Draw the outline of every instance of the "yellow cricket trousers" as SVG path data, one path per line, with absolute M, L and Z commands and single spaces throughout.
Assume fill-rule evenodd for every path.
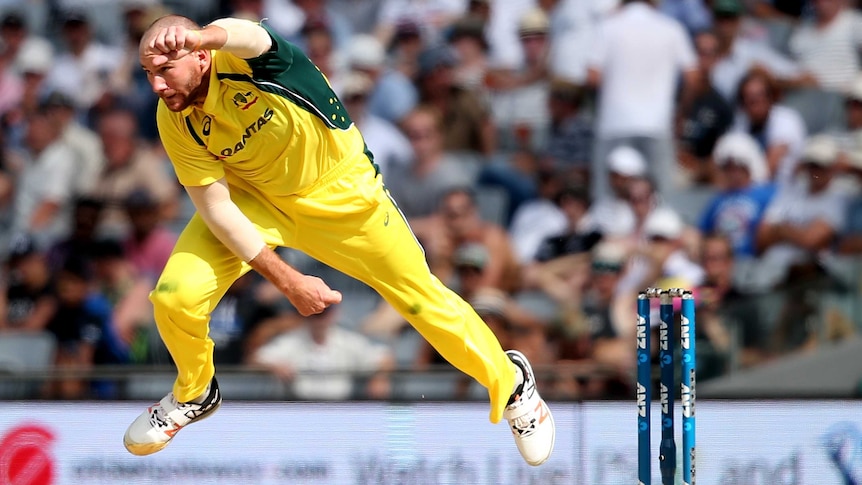
M 490 421 L 498 423 L 514 385 L 515 369 L 492 332 L 468 304 L 431 274 L 422 248 L 365 156 L 338 164 L 312 186 L 295 195 L 269 198 L 246 187 L 231 186 L 233 200 L 262 233 L 267 245 L 295 248 L 324 263 L 369 285 L 397 310 L 445 359 L 488 389 L 491 404 Z M 179 371 L 173 390 L 179 401 L 187 401 L 203 393 L 215 372 L 213 361 L 213 342 L 208 336 L 208 324 L 211 312 L 234 281 L 251 269 L 215 238 L 197 213 L 181 234 L 165 269 L 150 296 L 158 329 Z

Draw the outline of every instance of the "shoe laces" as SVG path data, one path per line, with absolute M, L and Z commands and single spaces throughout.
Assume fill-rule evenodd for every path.
M 173 421 L 168 415 L 163 406 L 160 403 L 152 407 L 152 409 L 149 421 L 152 427 L 157 428 L 171 428 Z
M 517 417 L 511 420 L 511 426 L 518 430 L 528 430 L 532 428 L 535 421 L 535 418 L 530 414 L 532 413 L 528 413 Z

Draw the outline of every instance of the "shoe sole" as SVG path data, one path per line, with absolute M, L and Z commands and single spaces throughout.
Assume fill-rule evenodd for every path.
M 535 375 L 529 361 L 524 354 L 516 350 L 508 350 L 506 354 L 516 354 L 519 359 L 526 367 L 527 372 L 535 379 Z M 552 435 L 552 439 L 550 448 L 548 454 L 541 460 L 532 462 L 525 459 L 528 465 L 535 466 L 541 465 L 548 461 L 553 453 L 555 445 L 555 431 Z M 548 412 L 548 418 L 550 419 L 552 428 L 555 430 L 555 422 L 550 408 L 542 398 L 540 398 L 545 405 L 545 407 Z M 538 394 L 538 389 L 535 390 Z
M 136 443 L 129 440 L 128 431 L 124 436 L 124 445 L 128 452 L 137 456 L 144 456 L 153 454 L 163 449 L 172 441 L 173 437 L 169 441 L 150 443 Z M 214 414 L 221 407 L 221 401 L 218 404 L 182 428 L 180 430 L 191 424 L 200 422 Z

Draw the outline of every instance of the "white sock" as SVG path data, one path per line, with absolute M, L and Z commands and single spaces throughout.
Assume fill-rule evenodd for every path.
M 205 390 L 201 395 L 196 398 L 189 401 L 190 403 L 201 404 L 205 401 L 209 394 L 210 389 L 210 385 L 208 385 Z

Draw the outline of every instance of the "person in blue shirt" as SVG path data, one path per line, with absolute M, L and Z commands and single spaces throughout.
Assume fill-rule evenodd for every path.
M 735 255 L 739 257 L 755 257 L 755 239 L 757 228 L 766 208 L 776 191 L 775 185 L 767 182 L 767 169 L 764 155 L 757 143 L 750 135 L 739 132 L 723 135 L 717 143 L 713 155 L 714 162 L 719 169 L 719 179 L 723 188 L 707 205 L 700 223 L 700 229 L 705 234 L 722 234 L 730 240 Z

